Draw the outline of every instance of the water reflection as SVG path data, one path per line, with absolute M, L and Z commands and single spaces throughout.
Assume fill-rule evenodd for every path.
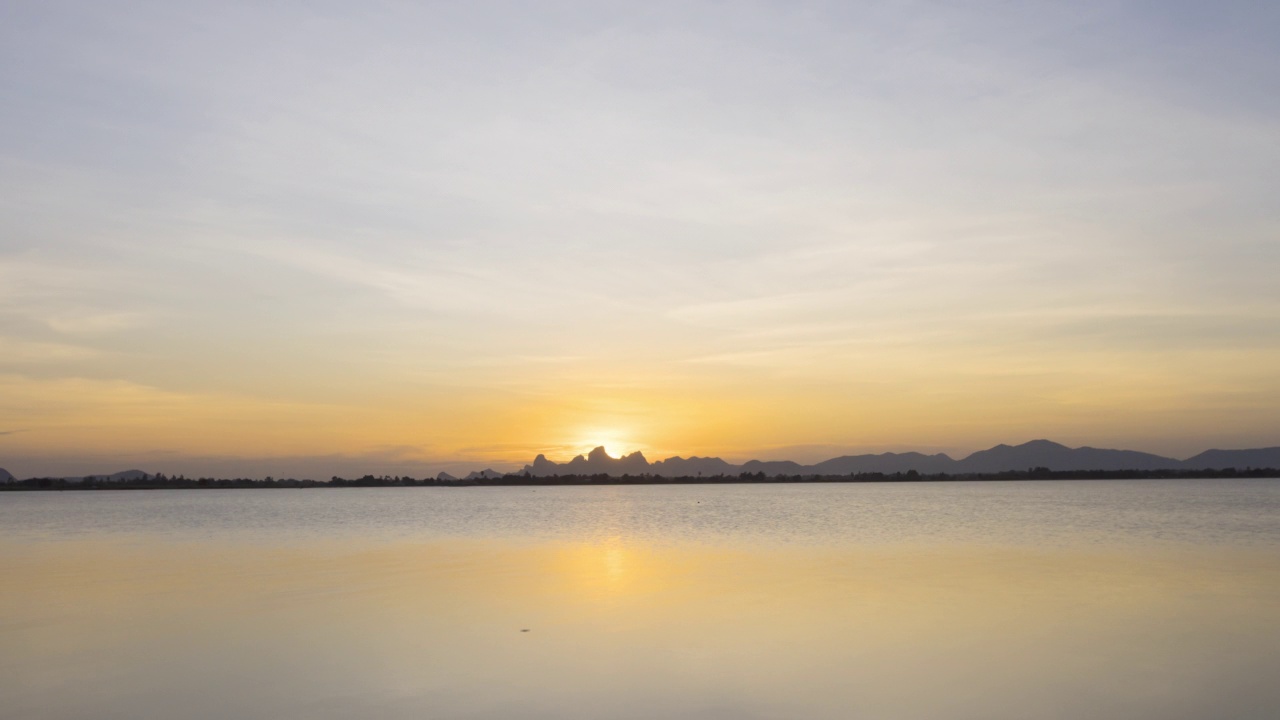
M 1280 657 L 1280 558 L 1268 549 L 1178 548 L 1024 548 L 990 545 L 835 547 L 639 542 L 619 536 L 584 542 L 447 538 L 266 544 L 254 542 L 157 542 L 153 536 L 115 536 L 77 542 L 0 543 L 0 693 L 11 718 L 780 718 L 1275 717 L 1280 703 L 1271 675 Z

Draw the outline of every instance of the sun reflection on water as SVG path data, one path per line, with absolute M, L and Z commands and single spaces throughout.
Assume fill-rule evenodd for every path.
M 143 716 L 158 703 L 211 709 L 200 718 L 305 717 L 315 708 L 296 699 L 341 697 L 348 715 L 467 717 L 508 717 L 527 704 L 548 717 L 701 717 L 685 709 L 714 699 L 743 718 L 773 707 L 772 717 L 844 718 L 854 716 L 1016 718 L 1046 706 L 1063 708 L 1062 718 L 1124 708 L 1129 697 L 1146 697 L 1156 718 L 1180 703 L 1176 688 L 1240 688 L 1280 660 L 1280 569 L 1273 556 L 1242 553 L 1138 556 L 1095 549 L 1035 552 L 993 549 L 715 547 L 635 542 L 617 534 L 594 542 L 448 540 L 243 548 L 207 544 L 77 543 L 1 546 L 0 638 L 8 656 L 0 687 L 22 709 L 44 708 L 49 716 L 86 717 L 102 703 Z M 1250 685 L 1254 704 L 1277 701 L 1264 684 Z M 68 672 L 81 679 L 73 690 L 54 692 Z M 234 701 L 225 700 L 227 686 L 242 688 Z

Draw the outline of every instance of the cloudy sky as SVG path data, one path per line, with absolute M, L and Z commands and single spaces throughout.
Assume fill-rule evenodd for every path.
M 172 473 L 318 476 L 515 467 L 541 452 L 560 460 L 604 443 L 611 452 L 814 460 L 845 453 L 919 448 L 957 453 L 1036 438 L 1188 456 L 1206 448 L 1280 445 L 1280 5 L 1273 2 L 900 2 L 853 3 L 8 2 L 0 10 L 0 462 L 19 476 L 141 468 Z

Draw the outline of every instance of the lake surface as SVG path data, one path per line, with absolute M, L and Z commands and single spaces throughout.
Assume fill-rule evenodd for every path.
M 0 715 L 7 719 L 600 718 L 974 718 L 1276 718 L 1280 709 L 1280 480 L 1139 481 L 500 488 L 416 488 L 0 493 Z

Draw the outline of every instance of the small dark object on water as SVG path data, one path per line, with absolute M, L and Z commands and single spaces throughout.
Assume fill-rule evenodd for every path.
M 527 633 L 531 631 L 528 629 L 521 629 L 522 634 L 523 633 Z

